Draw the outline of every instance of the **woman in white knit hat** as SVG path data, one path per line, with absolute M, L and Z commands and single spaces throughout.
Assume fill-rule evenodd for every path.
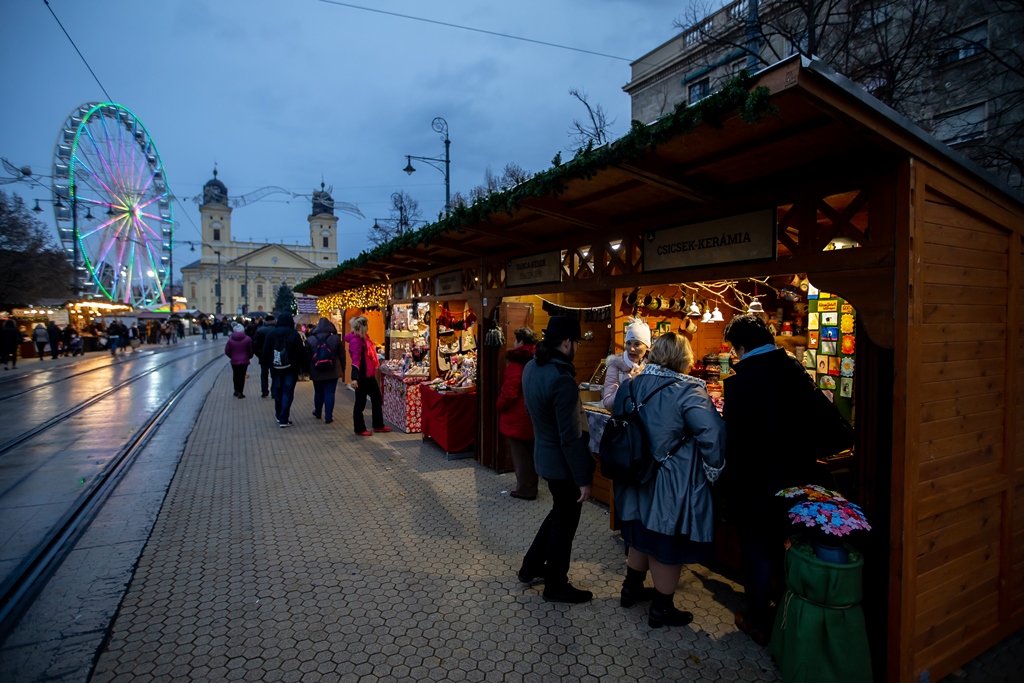
M 645 363 L 646 356 L 651 346 L 651 331 L 647 323 L 640 319 L 632 319 L 625 333 L 624 352 L 620 355 L 609 356 L 606 362 L 607 369 L 604 386 L 602 393 L 602 401 L 605 409 L 612 410 L 616 393 L 621 382 L 625 379 L 636 375 L 641 371 Z

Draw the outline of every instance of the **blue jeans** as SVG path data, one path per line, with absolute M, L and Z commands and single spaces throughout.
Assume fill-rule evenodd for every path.
M 275 415 L 279 423 L 287 423 L 289 419 L 290 410 L 294 397 L 295 388 L 297 381 L 297 374 L 289 370 L 285 371 L 276 371 L 272 370 L 272 386 L 271 390 L 275 403 Z
M 109 337 L 109 345 L 110 351 L 112 355 L 116 355 L 116 352 L 120 342 L 120 337 Z
M 314 414 L 319 417 L 322 413 L 324 420 L 328 422 L 332 421 L 338 378 L 326 380 L 313 380 L 314 394 Z

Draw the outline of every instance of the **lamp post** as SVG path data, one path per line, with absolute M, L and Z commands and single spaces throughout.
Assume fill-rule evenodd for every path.
M 403 170 L 410 175 L 417 170 L 410 163 L 413 158 L 427 163 L 443 173 L 446 191 L 445 214 L 449 214 L 451 209 L 450 196 L 450 141 L 448 135 L 448 123 L 443 117 L 435 117 L 432 122 L 432 127 L 435 132 L 442 134 L 445 147 L 444 157 L 426 157 L 411 155 L 407 155 L 407 166 Z

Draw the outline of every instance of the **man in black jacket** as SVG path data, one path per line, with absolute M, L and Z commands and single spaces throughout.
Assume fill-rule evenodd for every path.
M 841 422 L 823 418 L 821 404 L 828 399 L 816 394 L 817 390 L 801 364 L 775 345 L 775 340 L 764 321 L 752 314 L 735 316 L 725 328 L 724 337 L 733 347 L 736 375 L 725 381 L 726 460 L 728 464 L 721 481 L 729 516 L 738 523 L 741 549 L 741 568 L 748 610 L 735 613 L 736 625 L 759 644 L 766 645 L 772 626 L 771 602 L 781 597 L 780 590 L 772 591 L 772 584 L 781 587 L 784 542 L 791 529 L 787 512 L 794 502 L 774 496 L 783 488 L 811 484 L 829 484 L 828 476 L 813 454 L 814 444 L 836 443 L 835 434 L 824 434 L 822 430 L 848 430 L 834 406 L 826 405 L 825 415 Z M 778 437 L 780 430 L 800 419 L 807 427 L 799 445 Z
M 553 499 L 553 507 L 537 533 L 518 573 L 519 580 L 528 584 L 539 576 L 545 580 L 544 599 L 551 602 L 584 603 L 592 598 L 592 592 L 575 588 L 568 581 L 572 544 L 577 530 L 583 504 L 590 496 L 595 463 L 583 434 L 579 392 L 572 360 L 582 338 L 579 319 L 562 316 L 552 316 L 534 358 L 524 366 L 522 381 L 525 404 L 533 424 L 535 437 L 534 457 L 537 473 L 547 480 Z
M 275 317 L 272 315 L 267 315 L 264 320 L 262 326 L 258 327 L 253 338 L 253 344 L 256 357 L 258 358 L 261 369 L 261 378 L 260 382 L 261 390 L 261 397 L 265 398 L 269 396 L 269 375 L 272 358 L 264 360 L 263 351 L 267 335 L 275 327 Z
M 275 415 L 280 429 L 293 425 L 289 418 L 298 376 L 306 361 L 306 357 L 301 337 L 294 327 L 294 322 L 291 314 L 283 313 L 278 317 L 272 330 L 267 334 L 261 354 L 269 362 L 272 382 L 272 393 L 275 403 Z
M 47 329 L 51 354 L 51 359 L 57 359 L 60 355 L 60 346 L 62 338 L 62 334 L 60 329 L 54 321 L 50 319 Z

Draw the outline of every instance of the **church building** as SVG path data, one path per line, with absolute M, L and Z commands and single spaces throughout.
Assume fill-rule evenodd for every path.
M 321 183 L 321 190 L 312 192 L 312 213 L 308 216 L 309 246 L 301 246 L 249 241 L 241 242 L 232 240 L 232 210 L 228 200 L 228 189 L 214 171 L 214 178 L 205 184 L 200 208 L 202 239 L 200 259 L 181 268 L 184 295 L 189 307 L 207 313 L 230 315 L 272 310 L 278 288 L 283 284 L 291 286 L 338 264 L 337 247 L 337 218 L 334 214 L 334 201 Z

